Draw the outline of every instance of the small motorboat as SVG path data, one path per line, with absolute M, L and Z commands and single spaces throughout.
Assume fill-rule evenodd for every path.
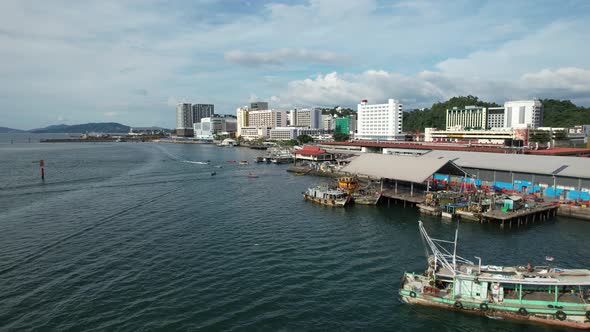
M 247 165 L 250 163 L 247 161 L 241 161 L 240 160 L 239 165 Z
M 250 178 L 258 178 L 258 175 L 251 173 L 249 173 L 248 176 Z
M 216 165 L 213 167 L 218 168 L 222 168 L 224 167 L 220 165 Z
M 211 176 L 215 176 L 217 174 L 214 170 L 212 173 L 211 171 Z
M 231 163 L 235 163 L 238 161 L 234 160 L 229 160 L 226 162 Z

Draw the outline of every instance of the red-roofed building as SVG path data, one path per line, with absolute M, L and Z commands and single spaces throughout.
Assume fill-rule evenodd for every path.
M 322 149 L 318 146 L 304 146 L 302 149 L 296 150 L 293 153 L 295 157 L 295 164 L 299 160 L 304 160 L 317 162 L 332 161 L 335 159 L 333 154 L 326 151 Z

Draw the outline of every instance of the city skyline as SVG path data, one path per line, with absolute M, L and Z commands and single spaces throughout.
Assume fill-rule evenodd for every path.
M 182 2 L 41 2 L 5 1 L 0 4 L 1 75 L 0 126 L 27 129 L 61 123 L 118 122 L 138 126 L 174 127 L 176 104 L 181 102 L 215 104 L 216 114 L 234 114 L 236 108 L 254 101 L 268 101 L 271 108 L 284 109 L 295 107 L 339 105 L 354 108 L 362 98 L 371 103 L 384 103 L 391 95 L 400 100 L 406 110 L 424 107 L 456 95 L 476 95 L 485 100 L 497 102 L 536 98 L 570 99 L 578 105 L 590 106 L 590 61 L 586 56 L 590 46 L 583 42 L 590 27 L 590 3 L 583 1 L 548 2 L 540 5 L 536 2 L 408 1 L 276 1 L 255 2 L 205 1 L 194 4 Z

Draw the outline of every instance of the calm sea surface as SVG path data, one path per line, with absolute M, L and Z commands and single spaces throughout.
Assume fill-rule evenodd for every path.
M 237 166 L 227 160 L 252 160 L 260 151 L 204 145 L 180 145 L 147 143 L 49 144 L 14 142 L 3 135 L 0 144 L 0 330 L 15 331 L 44 330 L 71 331 L 93 330 L 122 331 L 154 330 L 261 331 L 346 331 L 351 330 L 524 331 L 543 327 L 403 304 L 397 294 L 403 270 L 423 271 L 426 263 L 417 225 L 419 215 L 415 209 L 394 206 L 329 209 L 303 201 L 301 194 L 307 187 L 326 180 L 310 177 L 297 177 L 285 172 L 287 166 L 261 165 Z M 459 251 L 466 257 L 481 256 L 487 264 L 542 264 L 544 255 L 552 255 L 562 267 L 588 267 L 590 260 L 590 223 L 558 217 L 544 224 L 503 231 L 493 225 L 461 224 Z M 455 224 L 424 217 L 426 228 L 437 238 L 452 238 Z M 45 159 L 46 181 L 40 182 L 38 162 Z M 260 176 L 256 179 L 247 178 L 249 171 Z M 190 163 L 211 160 L 211 165 Z

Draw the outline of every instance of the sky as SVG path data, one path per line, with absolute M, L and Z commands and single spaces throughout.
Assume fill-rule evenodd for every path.
M 404 0 L 396 1 L 362 0 L 239 1 L 219 0 L 186 1 L 182 0 L 53 1 L 3 0 L 0 4 L 0 126 L 28 129 L 63 123 L 118 122 L 133 126 L 160 126 L 173 128 L 175 124 L 175 105 L 180 102 L 215 104 L 216 113 L 235 114 L 235 109 L 254 101 L 269 101 L 272 108 L 355 106 L 362 99 L 381 104 L 390 98 L 400 99 L 406 110 L 425 107 L 458 95 L 475 95 L 484 100 L 502 103 L 506 100 L 541 98 L 569 99 L 580 105 L 590 106 L 590 1 L 548 1 Z

